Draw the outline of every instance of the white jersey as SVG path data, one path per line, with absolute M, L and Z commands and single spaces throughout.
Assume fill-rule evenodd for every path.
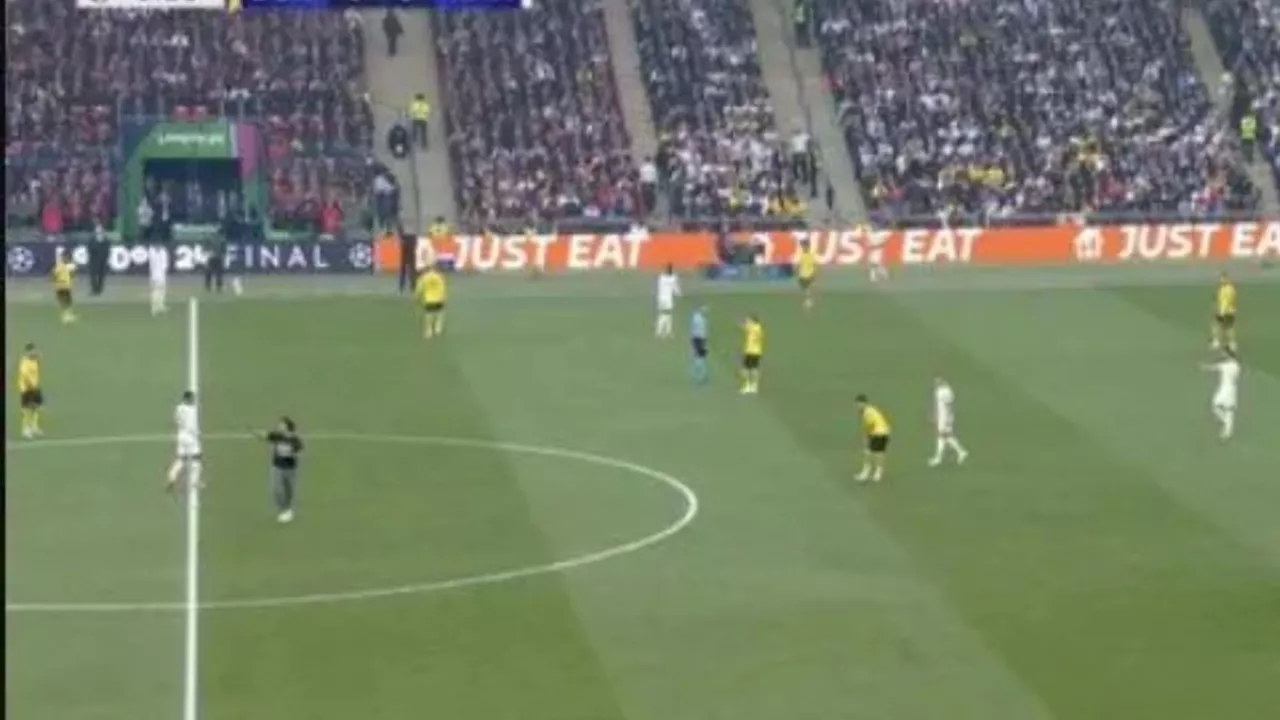
M 200 429 L 197 409 L 194 404 L 180 403 L 174 411 L 174 419 L 177 437 L 177 455 L 181 458 L 190 458 L 200 455 L 201 451 Z
M 942 383 L 935 387 L 934 396 L 934 415 L 937 431 L 941 434 L 948 434 L 953 432 L 955 419 L 955 393 L 949 384 Z
M 681 291 L 678 276 L 670 273 L 664 273 L 658 277 L 656 293 L 657 307 L 659 313 L 673 313 L 677 297 L 681 295 Z
M 169 266 L 169 255 L 167 249 L 159 246 L 151 248 L 149 252 L 149 263 L 150 279 L 153 284 L 166 282 Z
M 1233 408 L 1237 405 L 1239 379 L 1241 371 L 1240 363 L 1234 359 L 1226 359 L 1214 364 L 1214 368 L 1218 374 L 1218 382 L 1213 401 L 1214 406 Z

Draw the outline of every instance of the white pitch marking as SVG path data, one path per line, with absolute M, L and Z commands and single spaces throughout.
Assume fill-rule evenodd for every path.
M 312 432 L 306 437 L 317 440 L 432 445 L 488 449 L 561 458 L 633 472 L 661 482 L 681 494 L 685 505 L 682 515 L 672 524 L 647 536 L 615 546 L 549 563 L 489 573 L 390 587 L 308 595 L 207 601 L 197 604 L 200 610 L 259 609 L 362 601 L 490 585 L 573 570 L 643 550 L 669 539 L 686 528 L 695 520 L 701 506 L 696 493 L 679 479 L 655 469 L 620 459 L 562 448 L 466 438 L 388 435 L 330 432 Z M 127 603 L 6 603 L 5 613 L 89 613 L 168 612 L 186 610 L 186 603 L 160 602 L 131 602 Z M 158 442 L 171 439 L 166 435 L 134 435 L 109 437 L 50 439 L 6 444 L 6 451 L 30 449 Z M 205 434 L 204 440 L 248 440 L 243 433 Z
M 183 720 L 199 720 L 198 702 L 199 614 L 200 608 L 199 591 L 200 496 L 202 479 L 198 476 L 200 460 L 196 458 L 186 464 L 188 479 L 186 486 L 186 579 L 184 603 L 185 619 L 183 703 Z M 196 398 L 195 407 L 198 415 L 200 405 L 199 320 L 198 300 L 193 296 L 188 302 L 188 389 L 194 393 Z

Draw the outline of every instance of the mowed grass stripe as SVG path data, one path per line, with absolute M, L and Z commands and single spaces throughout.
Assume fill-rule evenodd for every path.
M 1280 379 L 1280 282 L 1273 280 L 1268 283 L 1239 284 L 1241 311 L 1237 331 L 1242 357 L 1250 383 L 1255 372 L 1268 373 L 1271 382 Z M 1200 342 L 1206 357 L 1212 356 L 1208 349 L 1217 279 L 1208 274 L 1200 287 L 1172 293 L 1169 288 L 1117 287 L 1110 290 L 1118 297 L 1173 326 L 1186 331 Z
M 1008 368 L 1034 396 L 1083 428 L 1095 441 L 1144 470 L 1153 481 L 1243 543 L 1280 561 L 1280 530 L 1270 509 L 1280 505 L 1280 486 L 1270 478 L 1280 459 L 1280 446 L 1274 440 L 1274 428 L 1280 427 L 1280 382 L 1266 373 L 1251 373 L 1244 391 L 1237 435 L 1229 444 L 1220 443 L 1209 405 L 1217 378 L 1199 367 L 1208 356 L 1204 326 L 1184 325 L 1175 325 L 1154 316 L 1110 290 L 1046 294 L 1006 304 L 997 296 L 962 297 L 944 305 L 913 305 L 926 309 L 919 317 L 994 366 Z M 1193 288 L 1167 288 L 1171 308 L 1182 305 L 1181 297 L 1202 295 Z M 984 312 L 998 313 L 999 322 L 960 325 L 962 320 Z M 1022 342 L 1022 352 L 1005 352 Z
M 160 492 L 170 446 L 15 449 L 7 453 L 5 487 L 5 592 L 7 601 L 94 602 L 181 599 L 183 573 L 182 516 Z M 36 342 L 43 356 L 42 378 L 47 402 L 43 425 L 50 438 L 128 433 L 150 433 L 167 423 L 185 374 L 184 329 L 181 317 L 154 319 L 137 308 L 96 308 L 74 325 L 61 325 L 51 304 L 46 307 L 6 308 L 6 367 L 13 368 L 25 342 Z M 99 618 L 16 613 L 6 617 L 6 709 L 11 716 L 37 720 L 85 720 L 109 717 L 172 717 L 180 707 L 180 666 L 182 643 L 180 618 L 130 618 L 104 622 Z M 19 443 L 17 401 L 13 396 L 5 411 L 11 442 Z
M 1215 462 L 1193 461 L 1196 452 L 1221 452 L 1207 423 L 1196 423 L 1182 400 L 1204 409 L 1208 390 L 1197 386 L 1193 358 L 1169 357 L 1165 330 L 1103 291 L 1025 295 L 1014 302 L 1001 294 L 899 299 L 878 305 L 899 333 L 933 338 L 895 362 L 922 375 L 935 363 L 946 363 L 960 391 L 962 427 L 979 456 L 956 480 L 925 475 L 929 490 L 907 489 L 874 506 L 879 516 L 933 568 L 967 616 L 987 633 L 1064 717 L 1264 717 L 1277 698 L 1274 681 L 1280 668 L 1270 648 L 1280 647 L 1280 627 L 1273 623 L 1280 582 L 1257 537 L 1234 532 L 1226 507 L 1206 508 L 1202 496 L 1183 492 L 1190 481 L 1215 482 L 1212 471 L 1180 473 L 1175 465 L 1212 466 L 1238 482 L 1252 466 L 1221 453 Z M 944 493 L 933 505 L 952 511 L 920 511 L 921 503 L 938 488 Z
M 421 713 L 461 718 L 518 717 L 529 708 L 554 708 L 558 718 L 621 718 L 558 578 L 550 577 L 491 588 L 352 605 L 207 616 L 204 665 L 206 717 L 398 718 Z M 556 558 L 528 509 L 513 462 L 501 453 L 430 448 L 362 447 L 348 443 L 330 448 L 316 440 L 304 466 L 300 517 L 287 531 L 273 526 L 264 486 L 220 518 L 210 518 L 206 562 L 213 576 L 250 578 L 270 570 L 312 579 L 328 555 L 358 557 L 376 567 L 379 554 L 343 547 L 385 534 L 387 553 L 421 553 L 423 573 L 457 576 L 545 562 Z M 237 417 L 267 422 L 286 410 L 314 429 L 497 439 L 447 340 L 424 344 L 414 308 L 334 301 L 289 305 L 220 308 L 208 316 L 208 388 L 223 394 L 210 425 L 227 426 Z M 334 568 L 333 584 L 350 583 L 357 568 Z M 478 521 L 492 525 L 490 534 L 476 531 Z M 397 584 L 430 578 L 400 576 Z M 260 523 L 249 522 L 257 502 Z M 383 575 L 405 572 L 398 564 Z
M 808 393 L 852 398 L 843 370 L 833 376 L 795 373 L 790 366 L 795 354 L 824 353 L 821 335 L 810 335 L 796 296 L 771 294 L 713 299 L 717 380 L 711 388 L 695 388 L 680 394 L 718 416 L 717 422 L 695 429 L 678 426 L 684 442 L 669 439 L 665 454 L 691 467 L 703 467 L 697 487 L 703 492 L 705 509 L 698 535 L 700 546 L 691 550 L 698 576 L 680 579 L 689 603 L 701 610 L 708 643 L 731 643 L 719 662 L 738 674 L 756 672 L 762 657 L 750 647 L 755 638 L 768 638 L 757 650 L 782 657 L 797 673 L 770 670 L 778 684 L 733 691 L 724 684 L 711 684 L 740 716 L 763 719 L 786 714 L 781 703 L 802 704 L 818 715 L 840 717 L 856 712 L 869 717 L 1037 718 L 1050 717 L 1038 700 L 949 606 L 899 547 L 867 513 L 860 500 L 829 480 L 828 466 L 771 411 L 774 398 Z M 736 324 L 750 312 L 759 314 L 769 331 L 762 394 L 756 398 L 736 396 L 740 335 Z M 848 409 L 819 404 L 812 407 L 810 430 L 839 448 L 850 477 L 858 445 Z M 666 417 L 682 418 L 692 411 L 676 398 L 670 408 L 648 402 L 656 391 L 643 385 L 637 404 L 658 428 Z M 659 362 L 662 345 L 639 335 L 633 353 L 647 362 Z M 740 646 L 721 633 L 738 627 Z M 852 333 L 857 320 L 842 326 L 841 333 Z

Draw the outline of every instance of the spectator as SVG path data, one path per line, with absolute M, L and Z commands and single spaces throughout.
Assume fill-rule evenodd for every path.
M 382 22 L 383 31 L 386 39 L 388 55 L 394 58 L 397 54 L 399 38 L 404 34 L 404 29 L 397 14 L 392 10 L 388 9 L 385 13 Z
M 273 213 L 286 220 L 327 192 L 336 193 L 343 202 L 358 202 L 367 190 L 359 171 L 372 149 L 373 118 L 363 80 L 363 32 L 358 14 L 263 12 L 236 15 L 178 12 L 85 12 L 76 9 L 74 0 L 13 0 L 5 4 L 8 40 L 6 157 L 11 160 L 6 173 L 8 195 L 36 180 L 59 197 L 67 229 L 90 229 L 95 219 L 114 222 L 121 117 L 129 122 L 221 116 L 253 122 L 266 149 Z M 174 221 L 216 221 L 221 189 L 201 181 L 173 190 Z
M 634 0 L 633 17 L 642 70 L 647 83 L 652 114 L 659 134 L 659 168 L 667 184 L 671 211 L 676 216 L 765 215 L 784 197 L 795 198 L 794 186 L 785 170 L 782 145 L 760 68 L 752 16 L 746 0 Z
M 444 120 L 461 221 L 481 225 L 500 219 L 544 221 L 576 216 L 629 216 L 637 213 L 639 202 L 636 171 L 629 152 L 630 140 L 618 100 L 601 0 L 540 0 L 532 9 L 518 13 L 442 13 L 435 16 L 440 66 L 448 93 Z
M 933 215 L 943 210 L 975 217 L 999 216 L 1019 211 L 1126 210 L 1193 212 L 1249 206 L 1255 195 L 1240 166 L 1240 152 L 1225 119 L 1216 114 L 1195 73 L 1187 38 L 1169 5 L 1159 0 L 1057 0 L 1046 2 L 954 0 L 814 0 L 825 68 L 837 100 L 849 148 L 872 209 L 893 215 Z
M 1280 6 L 1273 0 L 1204 0 L 1205 14 L 1219 50 L 1232 76 L 1236 98 L 1233 104 L 1233 119 L 1248 150 L 1261 153 L 1271 166 L 1278 185 L 1280 185 Z M 1246 128 L 1243 120 L 1249 115 L 1254 118 Z

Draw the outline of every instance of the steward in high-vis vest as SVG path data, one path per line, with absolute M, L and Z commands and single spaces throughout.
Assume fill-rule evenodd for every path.
M 1256 144 L 1258 128 L 1258 120 L 1255 112 L 1250 111 L 1241 118 L 1239 129 L 1239 133 L 1243 150 L 1247 161 L 1251 163 L 1254 161 L 1254 153 Z
M 803 49 L 811 46 L 811 13 L 810 0 L 795 0 L 793 8 L 793 22 L 797 45 Z
M 418 93 L 414 97 L 409 106 L 413 139 L 414 143 L 424 149 L 429 146 L 428 122 L 431 112 L 431 106 L 423 93 Z

